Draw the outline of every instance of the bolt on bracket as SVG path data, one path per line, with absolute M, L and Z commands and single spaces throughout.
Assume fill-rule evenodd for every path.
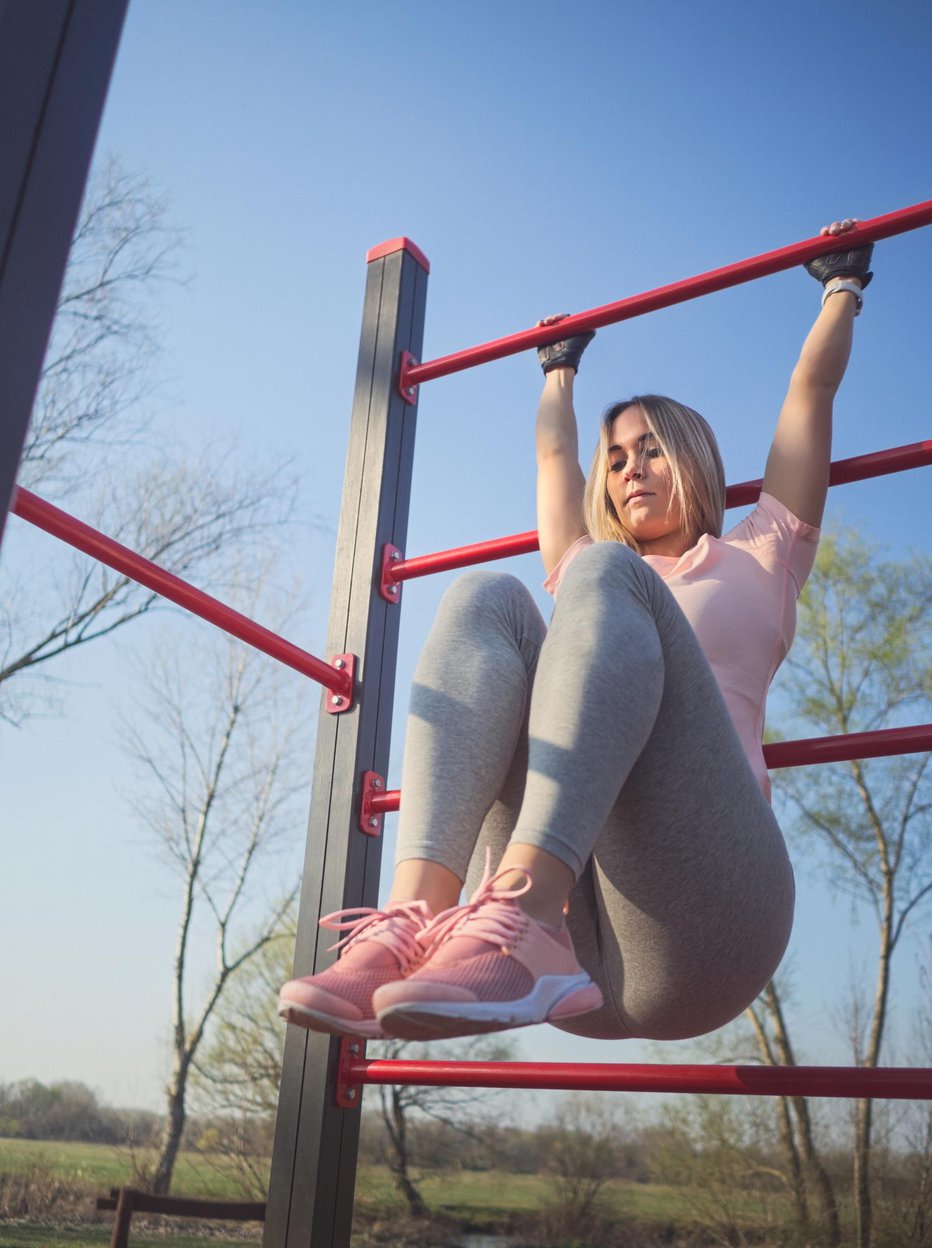
M 379 593 L 388 603 L 399 604 L 402 584 L 393 580 L 391 574 L 393 566 L 403 560 L 403 554 L 398 548 L 390 544 L 385 544 L 382 548 Z
M 407 382 L 407 372 L 412 367 L 420 363 L 409 351 L 403 350 L 400 356 L 397 383 L 397 391 L 401 398 L 409 405 L 413 405 L 417 402 L 418 394 L 418 387 L 416 383 L 412 385 Z
M 379 836 L 382 830 L 383 815 L 375 810 L 375 797 L 384 794 L 386 786 L 384 777 L 372 771 L 365 771 L 362 776 L 362 783 L 360 809 L 358 824 L 359 829 L 367 835 L 375 837 Z
M 326 690 L 325 709 L 329 714 L 337 714 L 345 712 L 353 707 L 355 699 L 355 690 L 354 685 L 356 656 L 348 653 L 331 656 L 330 665 L 347 674 L 349 678 L 349 692 L 342 694 L 329 689 Z
M 365 1057 L 365 1042 L 361 1037 L 343 1036 L 340 1040 L 334 1097 L 337 1106 L 344 1109 L 358 1109 L 362 1099 L 362 1084 L 349 1082 L 349 1073 L 350 1063 Z

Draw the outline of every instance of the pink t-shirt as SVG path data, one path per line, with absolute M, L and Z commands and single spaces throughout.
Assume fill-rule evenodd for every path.
M 755 775 L 769 800 L 771 788 L 761 749 L 767 691 L 775 673 L 790 648 L 795 631 L 797 597 L 814 564 L 820 530 L 797 519 L 780 501 L 763 492 L 755 509 L 720 539 L 706 534 L 681 557 L 644 555 L 644 560 L 664 580 L 691 625 L 710 664 Z M 570 546 L 543 585 L 555 597 L 570 561 L 593 540 L 586 535 Z

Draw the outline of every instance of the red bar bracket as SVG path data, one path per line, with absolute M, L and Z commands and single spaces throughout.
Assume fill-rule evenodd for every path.
M 403 553 L 396 547 L 390 544 L 385 544 L 382 548 L 382 557 L 380 575 L 379 593 L 385 600 L 396 605 L 400 600 L 401 585 L 392 579 L 392 573 L 393 565 L 403 560 Z
M 385 781 L 384 777 L 372 771 L 364 771 L 362 778 L 362 793 L 358 825 L 361 831 L 367 835 L 377 837 L 382 832 L 382 814 L 376 812 L 373 799 L 377 796 L 382 796 L 385 792 Z
M 361 1037 L 343 1036 L 340 1041 L 335 1092 L 335 1102 L 338 1107 L 345 1109 L 358 1109 L 362 1099 L 362 1088 L 360 1084 L 349 1081 L 349 1073 L 352 1064 L 365 1057 L 365 1042 Z
M 349 653 L 333 655 L 330 661 L 331 666 L 346 674 L 348 681 L 347 691 L 342 693 L 328 690 L 325 701 L 325 708 L 327 713 L 334 714 L 342 713 L 352 708 L 354 704 L 354 683 L 356 656 Z
M 418 390 L 418 384 L 410 384 L 407 380 L 407 375 L 410 369 L 418 366 L 419 362 L 409 351 L 405 350 L 400 355 L 397 389 L 402 399 L 407 403 L 412 405 L 417 402 Z

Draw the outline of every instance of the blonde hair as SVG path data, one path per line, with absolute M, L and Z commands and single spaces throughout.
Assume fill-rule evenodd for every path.
M 622 542 L 640 553 L 640 546 L 616 512 L 607 489 L 610 465 L 608 450 L 615 419 L 628 408 L 637 407 L 643 412 L 646 423 L 669 465 L 671 477 L 671 501 L 676 500 L 692 545 L 704 534 L 721 535 L 725 501 L 724 469 L 714 433 L 702 416 L 692 409 L 664 396 L 640 395 L 610 405 L 603 414 L 599 439 L 586 484 L 584 500 L 585 519 L 589 533 L 595 541 L 613 540 Z

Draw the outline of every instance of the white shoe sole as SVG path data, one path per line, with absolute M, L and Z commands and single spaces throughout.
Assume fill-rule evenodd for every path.
M 487 1033 L 546 1022 L 553 1017 L 564 1019 L 591 1012 L 602 1004 L 601 993 L 596 1003 L 587 1003 L 574 1010 L 569 1000 L 574 994 L 595 985 L 586 972 L 574 975 L 542 976 L 527 997 L 512 1001 L 414 1001 L 398 1004 L 379 1011 L 378 1021 L 386 1035 L 409 1039 L 451 1038 L 455 1036 Z M 568 1008 L 558 1009 L 565 1001 Z
M 294 1002 L 279 1001 L 278 1015 L 290 1023 L 315 1031 L 338 1035 L 351 1035 L 369 1039 L 383 1039 L 385 1034 L 377 1019 L 352 1021 L 325 1014 Z

